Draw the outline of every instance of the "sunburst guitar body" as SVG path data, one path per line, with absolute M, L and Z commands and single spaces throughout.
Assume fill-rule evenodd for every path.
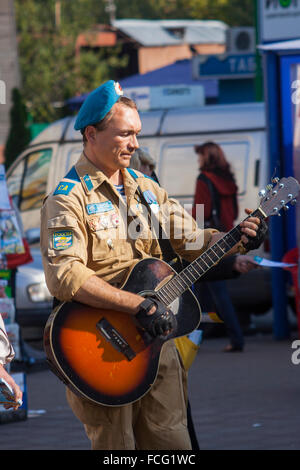
M 165 341 L 175 337 L 186 335 L 195 329 L 200 322 L 201 314 L 199 303 L 191 291 L 187 290 L 180 297 L 175 299 L 170 305 L 177 318 L 178 328 L 175 333 L 163 339 L 159 337 L 154 340 L 139 328 L 132 315 L 109 310 L 96 309 L 76 302 L 66 302 L 57 307 L 50 316 L 46 325 L 44 337 L 44 345 L 50 367 L 72 391 L 95 403 L 116 406 L 125 404 L 135 401 L 145 394 L 154 382 L 157 374 L 161 349 Z M 143 296 L 156 295 L 155 290 L 163 285 L 165 281 L 170 279 L 177 273 L 166 263 L 153 257 L 141 261 L 135 265 L 123 287 L 124 290 L 137 293 Z

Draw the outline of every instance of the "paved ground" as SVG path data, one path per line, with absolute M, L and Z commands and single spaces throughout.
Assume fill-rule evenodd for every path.
M 294 335 L 291 340 L 276 342 L 270 334 L 260 334 L 246 337 L 246 350 L 242 353 L 225 354 L 221 350 L 227 343 L 226 338 L 207 339 L 203 343 L 189 374 L 190 396 L 196 429 L 201 449 L 267 449 L 300 449 L 300 365 L 293 365 L 291 361 L 292 350 L 291 345 Z M 66 403 L 64 385 L 46 368 L 27 373 L 29 419 L 0 425 L 0 450 L 39 450 L 89 450 L 89 443 L 79 422 L 73 415 Z
M 246 338 L 246 348 L 244 352 L 231 354 L 220 352 L 222 347 L 226 345 L 226 340 L 211 340 L 204 342 L 190 371 L 190 395 L 197 435 L 202 449 L 229 449 L 250 450 L 263 449 L 267 450 L 276 449 L 300 449 L 300 365 L 294 365 L 291 361 L 291 356 L 294 351 L 291 347 L 291 341 L 275 342 L 270 335 L 259 335 Z

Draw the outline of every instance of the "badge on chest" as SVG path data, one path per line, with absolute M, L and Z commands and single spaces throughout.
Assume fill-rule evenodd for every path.
M 119 218 L 118 213 L 114 212 L 111 214 L 101 214 L 96 216 L 96 215 L 92 217 L 88 220 L 88 224 L 91 230 L 94 231 L 98 231 L 118 227 L 119 223 Z
M 86 206 L 86 210 L 88 215 L 96 214 L 100 214 L 108 212 L 115 210 L 114 209 L 112 202 L 109 200 L 99 203 L 95 203 L 87 204 Z

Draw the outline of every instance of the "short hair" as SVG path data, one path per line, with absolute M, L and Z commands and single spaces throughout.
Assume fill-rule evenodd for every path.
M 106 129 L 108 126 L 108 124 L 112 117 L 114 113 L 113 106 L 111 109 L 105 116 L 102 120 L 97 123 L 91 125 L 97 129 L 98 131 L 102 131 Z M 118 103 L 133 109 L 137 110 L 137 106 L 135 102 L 129 98 L 124 96 L 121 96 L 116 102 L 115 104 Z M 86 127 L 80 130 L 83 136 L 83 143 L 85 144 L 87 141 L 85 134 Z

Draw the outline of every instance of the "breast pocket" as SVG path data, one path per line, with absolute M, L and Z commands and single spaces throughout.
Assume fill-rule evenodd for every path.
M 88 229 L 92 242 L 92 257 L 93 261 L 106 259 L 121 256 L 125 251 L 125 238 L 123 226 L 116 213 L 98 216 L 92 216 L 87 219 Z

